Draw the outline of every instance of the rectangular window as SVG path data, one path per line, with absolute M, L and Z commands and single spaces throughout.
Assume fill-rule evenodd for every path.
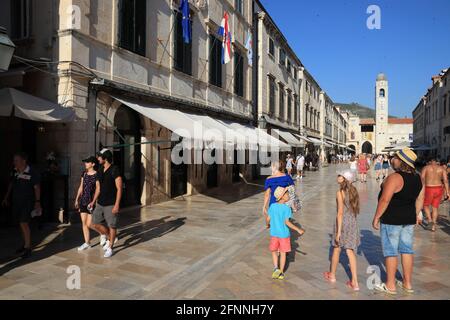
M 234 93 L 240 97 L 244 97 L 244 60 L 242 56 L 237 52 L 235 52 L 234 59 L 235 68 L 234 83 Z
M 174 66 L 176 70 L 180 71 L 189 75 L 192 75 L 192 41 L 187 44 L 184 42 L 183 35 L 183 31 L 182 24 L 183 16 L 181 12 L 175 12 L 176 16 L 174 30 L 175 39 L 174 42 Z M 192 21 L 190 21 L 191 35 L 192 33 Z
M 286 66 L 286 53 L 284 49 L 280 48 L 279 53 L 280 51 L 279 55 L 280 53 L 279 60 L 279 64 L 284 67 Z
M 275 56 L 275 49 L 274 40 L 271 38 L 269 38 L 269 54 L 273 56 L 274 58 Z
M 294 67 L 293 70 L 293 76 L 294 80 L 297 80 L 297 72 L 298 72 L 297 68 Z
M 145 56 L 146 48 L 146 0 L 120 0 L 119 5 L 119 46 L 125 49 L 140 55 Z
M 275 111 L 275 97 L 276 91 L 275 78 L 271 76 L 268 76 L 268 82 L 269 86 L 268 90 L 269 100 L 269 113 L 272 117 L 274 115 Z
M 292 95 L 290 91 L 288 91 L 287 96 L 287 115 L 286 119 L 291 119 L 292 115 Z
M 10 0 L 11 10 L 11 24 L 10 35 L 13 40 L 20 39 L 25 39 L 30 37 L 31 33 L 31 7 L 30 0 Z
M 210 48 L 211 53 L 209 61 L 209 83 L 218 87 L 222 87 L 222 61 L 221 63 L 222 55 L 222 45 L 221 41 L 214 36 L 210 35 Z
M 291 64 L 290 60 L 287 60 L 287 71 L 290 75 L 291 73 Z
M 299 123 L 298 118 L 298 96 L 296 95 L 294 95 L 294 123 Z
M 285 113 L 285 109 L 284 111 L 285 105 L 284 107 L 285 102 L 285 98 L 284 85 L 280 83 L 279 86 L 279 113 L 278 117 L 282 119 L 286 118 L 285 117 L 284 115 Z
M 243 11 L 243 0 L 235 0 L 235 8 L 237 12 L 239 12 L 242 16 L 244 12 Z

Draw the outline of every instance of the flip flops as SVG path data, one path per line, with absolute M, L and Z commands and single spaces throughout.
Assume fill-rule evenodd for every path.
M 390 290 L 387 288 L 385 283 L 381 283 L 380 285 L 377 285 L 373 288 L 377 291 L 385 293 L 391 295 L 397 295 L 397 291 L 394 291 Z
M 414 291 L 411 287 L 411 289 L 406 288 L 403 284 L 403 282 L 397 279 L 396 282 L 397 286 L 405 292 L 409 294 L 413 294 L 414 292 Z

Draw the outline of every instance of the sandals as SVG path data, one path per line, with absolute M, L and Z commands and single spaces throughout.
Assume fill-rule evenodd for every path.
M 391 295 L 397 295 L 397 291 L 394 291 L 390 290 L 387 288 L 385 283 L 381 283 L 381 284 L 374 287 L 375 290 L 381 292 Z
M 413 294 L 414 292 L 414 291 L 411 287 L 411 289 L 406 288 L 403 284 L 403 282 L 397 279 L 396 282 L 397 286 L 405 292 L 409 294 Z
M 346 286 L 354 291 L 360 291 L 360 289 L 358 285 L 354 286 L 351 281 L 348 281 L 346 284 Z
M 331 273 L 329 272 L 324 272 L 323 275 L 326 281 L 327 280 L 329 282 L 334 283 L 336 282 L 336 278 L 331 276 Z
M 433 222 L 431 222 L 430 225 L 430 231 L 435 232 L 436 232 L 436 224 Z

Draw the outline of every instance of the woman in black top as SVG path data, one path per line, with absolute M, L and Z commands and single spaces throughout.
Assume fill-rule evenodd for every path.
M 421 179 L 415 169 L 416 155 L 409 147 L 397 152 L 392 159 L 391 164 L 396 172 L 390 175 L 382 185 L 378 200 L 378 204 L 375 216 L 373 222 L 374 229 L 379 230 L 380 228 L 380 233 L 385 261 L 387 277 L 386 282 L 374 288 L 389 294 L 396 294 L 396 285 L 408 293 L 413 293 L 411 281 L 413 265 L 413 255 L 414 227 L 417 223 L 419 214 L 423 206 L 424 194 L 424 190 Z M 401 254 L 401 258 L 403 273 L 403 282 L 395 280 L 399 254 Z

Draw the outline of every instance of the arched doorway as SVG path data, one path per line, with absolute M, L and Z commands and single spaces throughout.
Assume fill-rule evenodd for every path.
M 348 147 L 352 150 L 349 150 L 350 155 L 351 154 L 355 154 L 356 152 L 356 147 L 353 145 L 349 145 Z
M 114 149 L 114 162 L 119 168 L 123 178 L 124 186 L 122 201 L 122 206 L 130 206 L 140 204 L 142 190 L 141 171 L 142 166 L 141 161 L 141 146 L 135 143 L 141 143 L 141 125 L 140 116 L 133 110 L 125 106 L 120 106 L 117 111 L 114 118 L 114 124 L 116 129 L 114 135 L 114 145 L 123 145 Z
M 372 144 L 368 141 L 367 141 L 363 143 L 362 148 L 362 153 L 371 154 L 372 154 L 373 148 L 372 149 Z

